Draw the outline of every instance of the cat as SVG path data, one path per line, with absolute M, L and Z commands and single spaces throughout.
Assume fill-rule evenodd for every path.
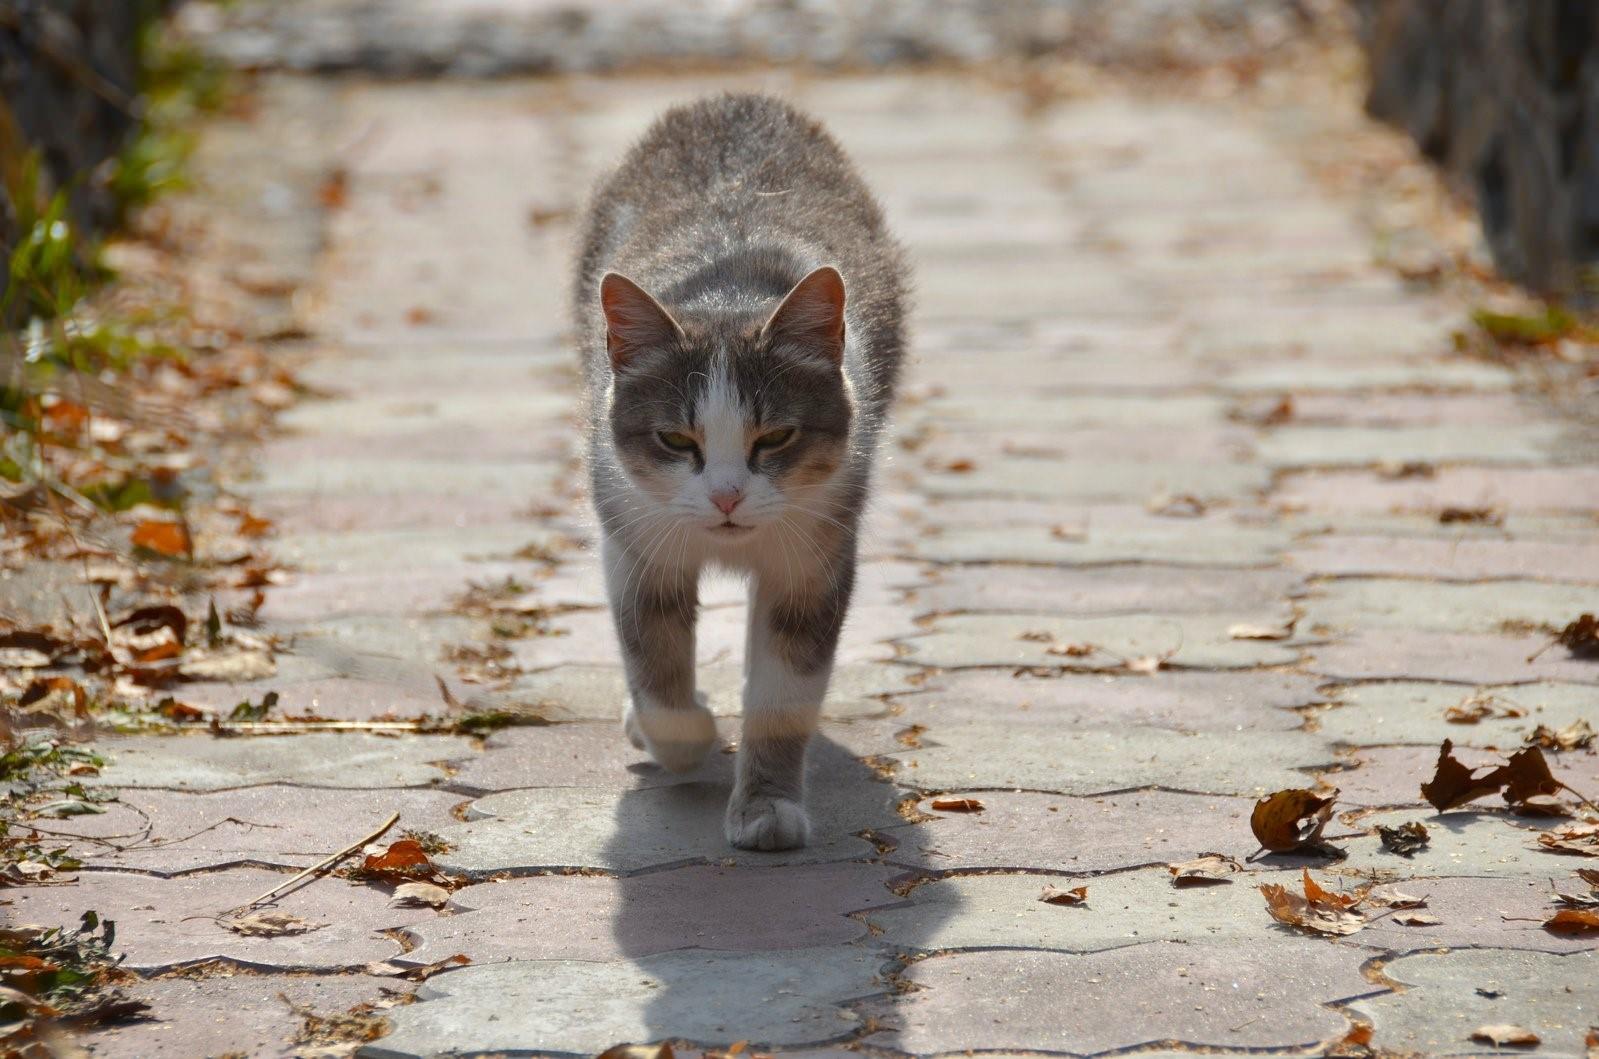
M 589 468 L 608 594 L 630 691 L 623 722 L 628 739 L 673 773 L 693 770 L 717 742 L 713 717 L 694 681 L 699 572 L 710 565 L 748 576 L 750 605 L 744 664 L 743 727 L 724 825 L 731 846 L 769 851 L 804 846 L 810 831 L 804 804 L 805 753 L 818 719 L 855 580 L 857 540 L 874 458 L 902 359 L 906 264 L 877 203 L 837 143 L 817 122 L 772 96 L 730 94 L 667 110 L 597 187 L 586 212 L 575 289 L 575 315 L 587 383 Z

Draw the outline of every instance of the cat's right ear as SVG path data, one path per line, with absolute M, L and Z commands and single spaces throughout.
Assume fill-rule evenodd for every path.
M 600 282 L 600 300 L 606 323 L 607 348 L 613 370 L 620 371 L 643 350 L 676 345 L 683 337 L 682 329 L 665 308 L 653 296 L 619 273 L 606 273 Z

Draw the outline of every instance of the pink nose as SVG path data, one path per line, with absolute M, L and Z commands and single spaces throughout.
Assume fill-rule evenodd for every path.
M 710 495 L 710 499 L 714 506 L 724 514 L 730 516 L 742 499 L 742 493 L 737 490 L 714 491 Z

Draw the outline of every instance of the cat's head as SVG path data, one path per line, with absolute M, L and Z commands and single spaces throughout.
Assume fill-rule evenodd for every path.
M 608 410 L 611 439 L 631 487 L 652 505 L 653 514 L 730 542 L 755 537 L 791 516 L 818 512 L 828 485 L 846 463 L 853 407 L 843 367 L 845 289 L 840 273 L 828 266 L 811 272 L 778 301 L 755 299 L 737 309 L 699 310 L 691 303 L 671 311 L 633 282 L 615 272 L 606 275 L 599 286 L 613 380 Z

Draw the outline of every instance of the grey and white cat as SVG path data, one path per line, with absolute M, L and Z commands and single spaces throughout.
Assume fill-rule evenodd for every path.
M 725 826 L 729 843 L 742 848 L 781 849 L 804 845 L 809 833 L 803 802 L 805 750 L 815 728 L 854 583 L 858 532 L 877 443 L 902 357 L 904 262 L 874 199 L 834 140 L 815 122 L 777 99 L 754 95 L 727 95 L 666 111 L 599 186 L 586 217 L 574 302 L 588 378 L 590 468 L 608 590 L 631 693 L 623 723 L 629 740 L 673 772 L 693 769 L 717 742 L 712 716 L 696 686 L 694 665 L 698 575 L 709 565 L 747 574 L 751 586 L 743 694 L 744 725 Z

